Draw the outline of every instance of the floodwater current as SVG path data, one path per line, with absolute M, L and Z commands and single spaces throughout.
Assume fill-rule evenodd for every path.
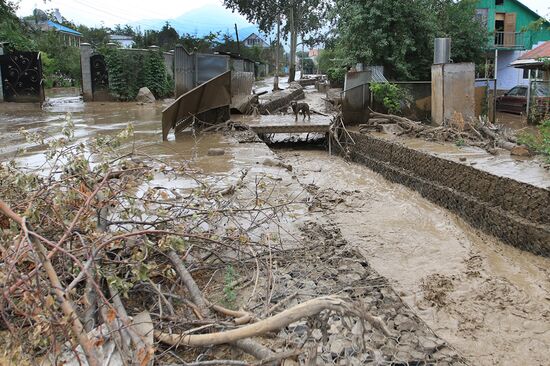
M 314 220 L 329 220 L 340 228 L 344 237 L 357 248 L 380 274 L 388 279 L 405 301 L 435 332 L 455 347 L 474 365 L 548 365 L 550 344 L 550 259 L 538 257 L 511 247 L 474 229 L 452 213 L 428 201 L 412 190 L 389 182 L 365 167 L 329 156 L 323 151 L 295 151 L 287 149 L 275 152 L 294 167 L 293 172 L 271 166 L 271 174 L 297 195 L 307 186 L 319 189 L 311 196 L 332 207 L 312 212 L 296 206 L 295 215 Z M 239 144 L 221 135 L 212 134 L 196 136 L 189 134 L 162 143 L 160 121 L 163 102 L 146 105 L 132 103 L 83 103 L 79 97 L 64 95 L 49 100 L 44 107 L 30 104 L 0 104 L 0 159 L 4 161 L 15 158 L 20 165 L 36 168 L 43 164 L 45 146 L 34 146 L 26 142 L 18 130 L 42 131 L 53 137 L 59 136 L 67 118 L 71 118 L 75 126 L 75 135 L 78 140 L 117 133 L 132 122 L 136 137 L 123 146 L 168 162 L 190 160 L 192 166 L 211 176 L 234 179 L 243 168 L 259 169 L 257 163 L 262 156 L 274 156 L 264 144 Z M 222 147 L 228 152 L 222 156 L 207 156 L 210 147 Z

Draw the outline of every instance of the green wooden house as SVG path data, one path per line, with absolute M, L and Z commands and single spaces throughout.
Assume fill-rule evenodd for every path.
M 518 85 L 527 85 L 528 81 L 526 73 L 519 69 L 508 66 L 516 60 L 525 52 L 532 49 L 546 41 L 550 40 L 550 23 L 546 22 L 540 30 L 530 30 L 529 26 L 542 17 L 519 0 L 479 0 L 476 9 L 476 16 L 487 28 L 489 35 L 487 47 L 488 51 L 488 62 L 496 65 L 495 72 L 497 80 L 497 89 L 506 90 Z

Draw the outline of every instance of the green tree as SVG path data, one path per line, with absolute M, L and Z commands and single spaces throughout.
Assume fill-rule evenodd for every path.
M 20 21 L 16 15 L 17 3 L 13 1 L 0 0 L 0 42 L 9 42 L 11 48 L 23 51 L 28 50 L 36 50 L 36 44 L 30 36 L 30 30 Z
M 153 93 L 156 98 L 161 98 L 165 96 L 169 93 L 169 85 L 168 78 L 163 58 L 161 52 L 149 52 L 145 58 L 145 86 Z
M 332 43 L 337 51 L 345 55 L 344 64 L 353 64 L 357 62 L 374 65 L 383 65 L 388 78 L 409 80 L 430 79 L 430 67 L 433 57 L 433 41 L 435 37 L 453 37 L 453 60 L 458 61 L 477 61 L 483 54 L 487 34 L 479 22 L 475 20 L 475 0 L 462 0 L 457 2 L 450 0 L 335 0 L 335 6 L 330 15 L 337 31 L 332 36 Z
M 242 14 L 251 22 L 258 24 L 260 30 L 265 33 L 270 33 L 277 24 L 279 20 L 284 20 L 283 29 L 283 34 L 288 34 L 290 39 L 289 81 L 294 81 L 296 68 L 295 61 L 296 57 L 298 35 L 302 35 L 302 39 L 309 35 L 308 43 L 314 43 L 317 37 L 314 37 L 316 31 L 320 29 L 326 14 L 326 10 L 329 2 L 325 0 L 276 0 L 272 1 L 256 0 L 224 0 L 225 6 Z
M 111 34 L 111 29 L 106 27 L 94 28 L 96 27 L 88 27 L 84 25 L 80 25 L 77 29 L 82 35 L 82 41 L 85 42 L 90 43 L 94 49 L 104 48 L 110 41 L 109 35 Z
M 49 31 L 47 32 L 42 32 L 36 35 L 37 48 L 47 56 L 42 60 L 45 65 L 43 72 L 46 82 L 46 86 L 50 87 L 55 86 L 73 86 L 79 84 L 81 79 L 80 56 L 80 52 L 78 48 L 73 46 L 68 46 L 62 39 L 56 31 Z
M 488 37 L 488 31 L 473 17 L 476 8 L 477 0 L 463 0 L 459 1 L 449 0 L 442 0 L 435 2 L 437 23 L 437 37 L 450 37 L 452 40 L 452 58 L 454 62 L 473 62 L 478 63 L 482 61 Z
M 111 31 L 112 33 L 110 34 L 129 36 L 136 36 L 136 31 L 129 25 L 125 25 L 124 27 L 119 24 L 116 24 Z
M 158 46 L 163 50 L 169 50 L 173 49 L 178 42 L 180 37 L 176 30 L 167 22 L 166 23 L 158 34 L 158 42 L 157 46 Z

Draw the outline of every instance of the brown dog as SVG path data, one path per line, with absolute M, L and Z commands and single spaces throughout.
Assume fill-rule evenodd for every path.
M 310 114 L 310 109 L 308 104 L 306 103 L 297 103 L 296 101 L 292 101 L 291 104 L 290 104 L 294 114 L 295 114 L 295 119 L 297 122 L 299 113 L 301 112 L 303 116 L 303 120 L 305 120 L 306 114 L 307 114 L 309 121 L 311 119 Z

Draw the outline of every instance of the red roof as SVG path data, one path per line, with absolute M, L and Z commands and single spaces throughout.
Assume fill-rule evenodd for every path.
M 534 59 L 536 59 L 535 60 L 539 58 L 546 57 L 550 57 L 550 41 L 548 41 L 534 49 L 527 52 L 518 58 L 521 60 Z

